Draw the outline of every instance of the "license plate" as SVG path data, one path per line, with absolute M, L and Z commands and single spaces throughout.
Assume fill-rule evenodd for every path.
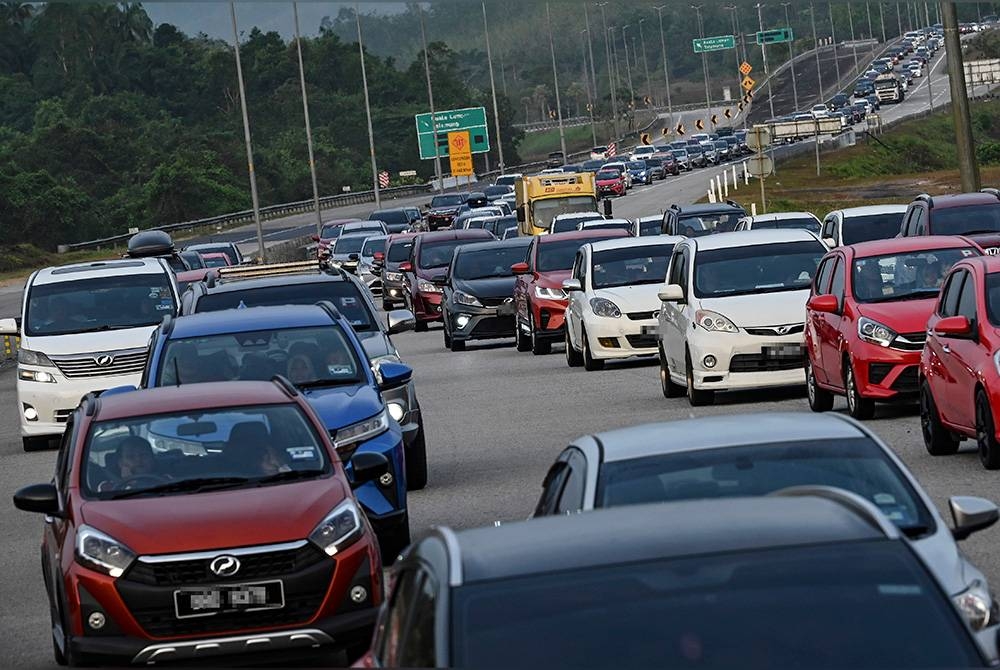
M 283 583 L 279 580 L 266 582 L 206 587 L 195 589 L 183 589 L 174 591 L 176 618 L 185 618 L 209 616 L 227 612 L 240 611 L 253 611 L 284 608 Z
M 501 304 L 497 309 L 497 316 L 512 316 L 514 313 L 514 304 L 512 303 Z
M 772 360 L 789 360 L 803 357 L 804 353 L 804 349 L 801 345 L 793 344 L 783 344 L 779 345 L 767 346 L 762 347 L 762 354 L 765 359 Z
M 645 336 L 645 335 L 654 336 L 658 334 L 658 325 L 650 325 L 646 326 L 641 326 L 641 334 Z

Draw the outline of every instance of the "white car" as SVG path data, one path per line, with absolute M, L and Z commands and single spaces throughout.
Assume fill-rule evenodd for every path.
M 497 177 L 495 181 L 495 185 L 506 185 L 513 186 L 523 177 L 523 173 L 507 173 Z
M 631 232 L 632 228 L 632 221 L 622 218 L 611 218 L 609 219 L 589 219 L 578 222 L 576 230 L 620 229 Z
M 629 156 L 629 160 L 640 160 L 649 157 L 658 151 L 653 145 L 641 145 L 634 149 Z
M 864 206 L 832 211 L 824 217 L 820 236 L 824 243 L 831 248 L 839 246 L 874 240 L 895 238 L 900 232 L 903 216 L 907 209 L 907 205 L 882 205 Z
M 912 62 L 906 65 L 906 70 L 912 74 L 913 77 L 921 77 L 922 75 L 923 66 L 917 62 Z
M 648 215 L 639 217 L 633 220 L 633 225 L 632 232 L 634 236 L 639 237 L 657 236 L 661 234 L 663 218 L 662 214 Z
M 572 277 L 563 283 L 563 289 L 570 295 L 566 313 L 566 361 L 571 368 L 582 365 L 589 371 L 603 368 L 605 360 L 657 354 L 656 319 L 660 304 L 658 296 L 674 246 L 685 238 L 678 236 L 651 236 L 639 239 L 631 238 L 614 239 L 586 244 L 577 251 Z
M 669 398 L 686 394 L 692 406 L 712 404 L 716 391 L 755 389 L 803 384 L 805 305 L 816 268 L 826 249 L 816 235 L 804 230 L 752 230 L 685 239 L 674 247 L 666 284 L 658 294 L 661 301 L 658 335 L 662 392 Z
M 761 214 L 756 216 L 749 216 L 741 218 L 737 224 L 735 231 L 743 231 L 763 229 L 804 229 L 819 235 L 821 227 L 821 222 L 816 216 L 809 212 L 782 212 L 778 213 Z
M 820 118 L 824 118 L 828 116 L 830 111 L 829 107 L 825 104 L 814 105 L 810 110 L 812 117 L 817 119 Z
M 366 221 L 355 221 L 344 224 L 337 230 L 337 236 L 341 237 L 361 233 L 368 233 L 372 235 L 387 235 L 388 231 L 384 222 L 372 220 Z
M 607 158 L 608 146 L 598 146 L 592 148 L 590 154 L 590 160 L 603 160 Z
M 604 220 L 606 217 L 602 214 L 595 211 L 589 212 L 576 212 L 559 214 L 554 217 L 549 232 L 554 233 L 568 232 L 577 230 L 578 224 L 583 221 L 594 220 Z

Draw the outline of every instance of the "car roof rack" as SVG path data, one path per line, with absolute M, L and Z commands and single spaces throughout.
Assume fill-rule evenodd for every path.
M 340 320 L 342 316 L 338 309 L 331 301 L 327 300 L 323 300 L 315 303 L 322 308 L 335 320 Z
M 219 280 L 233 280 L 252 279 L 275 276 L 310 273 L 322 273 L 323 269 L 318 260 L 307 260 L 282 263 L 261 265 L 234 266 L 218 268 L 217 271 Z
M 851 511 L 863 519 L 870 525 L 890 539 L 896 539 L 900 537 L 900 531 L 874 504 L 857 494 L 837 487 L 814 485 L 804 485 L 785 488 L 767 495 L 778 497 L 814 497 L 821 498 L 834 502 Z
M 271 380 L 274 383 L 287 395 L 291 398 L 296 397 L 299 393 L 295 386 L 284 376 L 279 374 L 273 376 Z
M 1000 189 L 989 187 L 985 187 L 981 189 L 980 188 L 980 192 L 993 195 L 999 199 L 1000 199 Z
M 923 193 L 916 196 L 915 200 L 926 202 L 929 208 L 933 208 L 934 205 L 932 196 L 926 193 Z

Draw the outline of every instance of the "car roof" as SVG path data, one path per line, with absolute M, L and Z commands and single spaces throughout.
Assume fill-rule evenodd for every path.
M 982 204 L 1000 204 L 1000 197 L 991 193 L 974 192 L 957 194 L 933 196 L 933 209 L 959 207 Z
M 678 205 L 678 209 L 681 215 L 694 215 L 706 213 L 739 212 L 744 212 L 743 208 L 733 204 L 727 203 L 696 203 L 688 204 Z
M 401 212 L 405 214 L 406 209 L 401 207 L 399 208 L 386 208 L 375 210 L 371 213 L 373 216 L 376 214 L 392 212 Z
M 287 392 L 275 382 L 255 381 L 226 381 L 161 387 L 99 397 L 94 420 L 113 420 L 145 415 L 188 411 L 188 410 L 270 404 L 286 404 L 294 402 Z
M 770 244 L 809 241 L 821 244 L 815 235 L 803 229 L 754 229 L 747 231 L 721 233 L 692 238 L 699 251 Z
M 590 243 L 588 246 L 595 252 L 624 248 L 654 246 L 678 243 L 686 238 L 682 236 L 662 235 L 651 236 L 619 238 Z
M 477 251 L 505 248 L 527 247 L 530 243 L 531 237 L 518 237 L 505 240 L 494 240 L 467 244 L 461 246 L 456 250 L 456 254 L 464 254 Z
M 803 211 L 797 211 L 793 212 L 781 212 L 762 214 L 749 217 L 752 222 L 760 222 L 773 221 L 788 220 L 806 218 L 811 218 L 816 219 L 815 215 L 809 212 Z
M 199 251 L 205 249 L 230 248 L 228 249 L 237 248 L 235 243 L 231 242 L 220 241 L 220 242 L 199 243 L 186 246 L 182 249 L 186 251 L 190 250 Z
M 470 583 L 659 559 L 796 546 L 885 539 L 885 531 L 838 501 L 816 497 L 770 497 L 726 498 L 607 508 L 574 515 L 546 517 L 462 531 L 453 536 L 460 552 L 461 582 Z
M 295 274 L 284 274 L 254 278 L 238 278 L 228 280 L 223 276 L 221 281 L 210 287 L 205 288 L 206 294 L 228 293 L 250 291 L 256 289 L 297 284 L 307 284 L 337 282 L 339 283 L 348 281 L 337 272 L 312 271 Z
M 976 244 L 967 238 L 959 236 L 913 236 L 909 237 L 894 238 L 857 243 L 850 246 L 857 258 L 897 253 L 907 253 L 940 249 L 967 248 L 975 248 Z
M 402 233 L 393 233 L 388 236 L 388 244 L 401 240 L 411 239 L 416 237 L 422 233 L 414 232 L 404 232 Z
M 445 230 L 423 233 L 419 235 L 419 239 L 422 245 L 436 242 L 454 240 L 484 238 L 488 239 L 492 237 L 489 232 L 482 229 L 462 229 L 460 230 Z
M 316 305 L 282 305 L 280 306 L 266 306 L 206 312 L 182 316 L 174 319 L 167 337 L 173 339 L 252 331 L 266 329 L 284 329 L 301 327 L 330 326 L 334 321 L 325 310 Z
M 622 237 L 623 230 L 619 229 L 610 229 L 586 230 L 581 230 L 537 235 L 539 244 L 544 244 L 555 243 L 566 240 L 598 238 L 606 237 L 610 238 L 617 237 Z
M 907 209 L 907 205 L 903 204 L 886 204 L 884 205 L 872 205 L 847 208 L 834 211 L 839 211 L 843 218 L 857 217 L 884 214 L 890 214 L 897 213 L 901 215 L 905 213 Z
M 32 280 L 31 284 L 45 284 L 123 275 L 128 274 L 164 274 L 168 271 L 158 257 L 147 257 L 143 258 L 130 258 L 51 266 L 37 271 Z
M 575 218 L 587 217 L 596 219 L 597 218 L 603 219 L 604 215 L 599 212 L 593 211 L 595 212 L 576 212 L 559 214 L 553 217 L 553 221 Z

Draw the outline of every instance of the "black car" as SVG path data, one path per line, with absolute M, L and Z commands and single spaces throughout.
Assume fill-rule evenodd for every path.
M 387 232 L 391 233 L 396 232 L 405 232 L 409 230 L 412 222 L 409 212 L 402 208 L 375 210 L 367 217 L 370 220 L 382 221 L 386 226 Z
M 859 80 L 856 84 L 853 93 L 853 97 L 856 99 L 866 98 L 875 93 L 874 84 L 869 80 Z
M 329 300 L 351 324 L 363 346 L 372 366 L 377 369 L 382 362 L 401 363 L 400 356 L 390 338 L 391 334 L 412 328 L 415 320 L 412 313 L 404 310 L 391 311 L 388 315 L 388 325 L 383 325 L 368 291 L 356 277 L 346 272 L 320 270 L 318 264 L 301 263 L 299 267 L 281 266 L 258 266 L 227 273 L 218 282 L 213 275 L 205 282 L 193 284 L 182 296 L 181 315 L 224 310 L 277 305 L 307 305 Z M 404 435 L 407 489 L 416 490 L 425 487 L 427 479 L 426 447 L 423 418 L 416 395 L 413 379 L 406 385 L 382 392 L 389 413 L 400 426 Z
M 240 265 L 244 263 L 244 258 L 237 245 L 231 242 L 210 242 L 185 246 L 182 251 L 193 251 L 201 254 L 208 253 L 222 253 L 226 255 L 231 265 Z
M 391 569 L 387 593 L 363 667 L 561 667 L 740 668 L 744 670 L 801 667 L 857 668 L 982 667 L 989 665 L 954 607 L 901 532 L 865 498 L 837 489 L 811 487 L 762 497 L 717 499 L 619 507 L 467 530 L 433 529 L 410 545 Z M 566 467 L 554 475 L 562 478 L 558 499 L 574 505 L 590 484 Z M 677 488 L 697 486 L 698 480 L 673 481 L 663 477 Z
M 664 212 L 662 221 L 661 234 L 670 235 L 683 235 L 689 237 L 697 237 L 709 234 L 727 232 L 733 232 L 741 218 L 748 214 L 740 205 L 732 201 L 722 203 L 706 204 L 687 204 L 683 205 L 673 204 Z
M 849 105 L 850 104 L 850 100 L 848 96 L 842 93 L 834 96 L 827 102 L 828 108 L 832 111 L 837 111 Z
M 442 313 L 445 346 L 453 351 L 462 351 L 470 340 L 509 338 L 515 337 L 515 308 L 513 297 L 515 277 L 510 267 L 525 260 L 531 237 L 519 237 L 506 240 L 467 244 L 457 248 L 447 274 L 434 281 L 443 287 Z
M 481 227 L 500 239 L 504 230 L 509 227 L 517 227 L 517 222 L 516 215 L 503 216 L 491 218 L 485 221 Z
M 563 152 L 558 151 L 548 153 L 546 162 L 546 166 L 550 168 L 558 167 L 562 167 L 566 161 Z

